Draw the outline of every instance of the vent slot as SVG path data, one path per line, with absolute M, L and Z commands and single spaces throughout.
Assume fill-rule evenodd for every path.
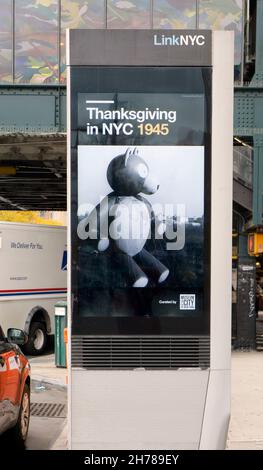
M 129 336 L 115 336 L 111 337 L 105 336 L 72 336 L 72 367 L 80 367 L 90 369 L 131 369 L 141 367 L 149 369 L 207 368 L 210 366 L 210 340 L 208 336 L 193 337 L 181 336 L 150 336 L 145 337 Z
M 59 418 L 65 418 L 66 416 L 66 405 L 62 403 L 53 403 L 37 402 L 33 402 L 30 407 L 31 415 L 37 417 Z

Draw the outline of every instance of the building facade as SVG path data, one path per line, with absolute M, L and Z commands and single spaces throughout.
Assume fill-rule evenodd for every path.
M 244 67 L 243 56 L 243 43 L 246 9 L 244 0 L 72 0 L 1 0 L 0 35 L 0 83 L 29 84 L 66 84 L 65 47 L 65 32 L 67 28 L 98 28 L 121 29 L 147 29 L 152 28 L 159 29 L 226 29 L 235 31 L 235 74 L 236 80 L 241 80 L 242 72 Z

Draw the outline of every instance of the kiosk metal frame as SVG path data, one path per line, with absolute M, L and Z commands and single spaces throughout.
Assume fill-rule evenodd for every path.
M 233 32 L 180 30 L 176 31 L 134 30 L 70 30 L 67 35 L 68 95 L 68 204 L 69 216 L 68 247 L 68 305 L 74 308 L 78 303 L 74 279 L 77 262 L 77 247 L 74 240 L 75 218 L 77 210 L 77 197 L 74 182 L 77 176 L 75 161 L 78 139 L 77 130 L 74 126 L 75 98 L 78 91 L 72 80 L 72 69 L 77 67 L 212 67 L 210 148 L 211 160 L 211 186 L 204 191 L 210 191 L 209 224 L 210 254 L 209 265 L 209 331 L 205 334 L 192 334 L 176 335 L 176 330 L 162 334 L 145 334 L 133 331 L 131 335 L 123 333 L 127 325 L 114 334 L 114 323 L 108 323 L 109 334 L 104 334 L 100 327 L 92 327 L 93 323 L 72 317 L 72 309 L 68 308 L 69 349 L 69 448 L 77 449 L 225 449 L 230 413 L 231 312 L 232 200 L 233 75 L 234 37 Z M 124 354 L 129 350 L 142 350 L 146 345 L 156 352 L 160 346 L 169 352 L 180 343 L 184 349 L 196 348 L 196 340 L 204 362 L 190 366 L 168 367 L 157 362 L 148 367 L 123 362 L 99 367 L 89 367 L 87 357 L 92 348 L 103 348 L 106 356 L 112 353 L 114 347 Z

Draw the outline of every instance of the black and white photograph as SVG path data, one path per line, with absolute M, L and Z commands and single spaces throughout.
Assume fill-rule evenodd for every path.
M 201 291 L 203 286 L 204 212 L 204 147 L 198 146 L 78 146 L 78 234 L 79 246 L 78 259 L 79 313 L 84 316 L 121 316 L 140 315 L 139 303 L 147 304 L 143 316 L 160 315 L 174 316 L 196 315 L 202 303 Z M 90 169 L 90 159 L 95 163 Z

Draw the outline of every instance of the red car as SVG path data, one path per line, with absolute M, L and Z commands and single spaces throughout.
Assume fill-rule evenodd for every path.
M 4 335 L 0 325 L 0 435 L 8 430 L 4 437 L 7 438 L 9 443 L 15 446 L 24 446 L 28 432 L 30 415 L 30 367 L 29 362 L 20 349 L 18 345 L 22 346 L 27 340 L 25 333 L 21 330 L 10 328 L 7 333 L 7 339 Z

